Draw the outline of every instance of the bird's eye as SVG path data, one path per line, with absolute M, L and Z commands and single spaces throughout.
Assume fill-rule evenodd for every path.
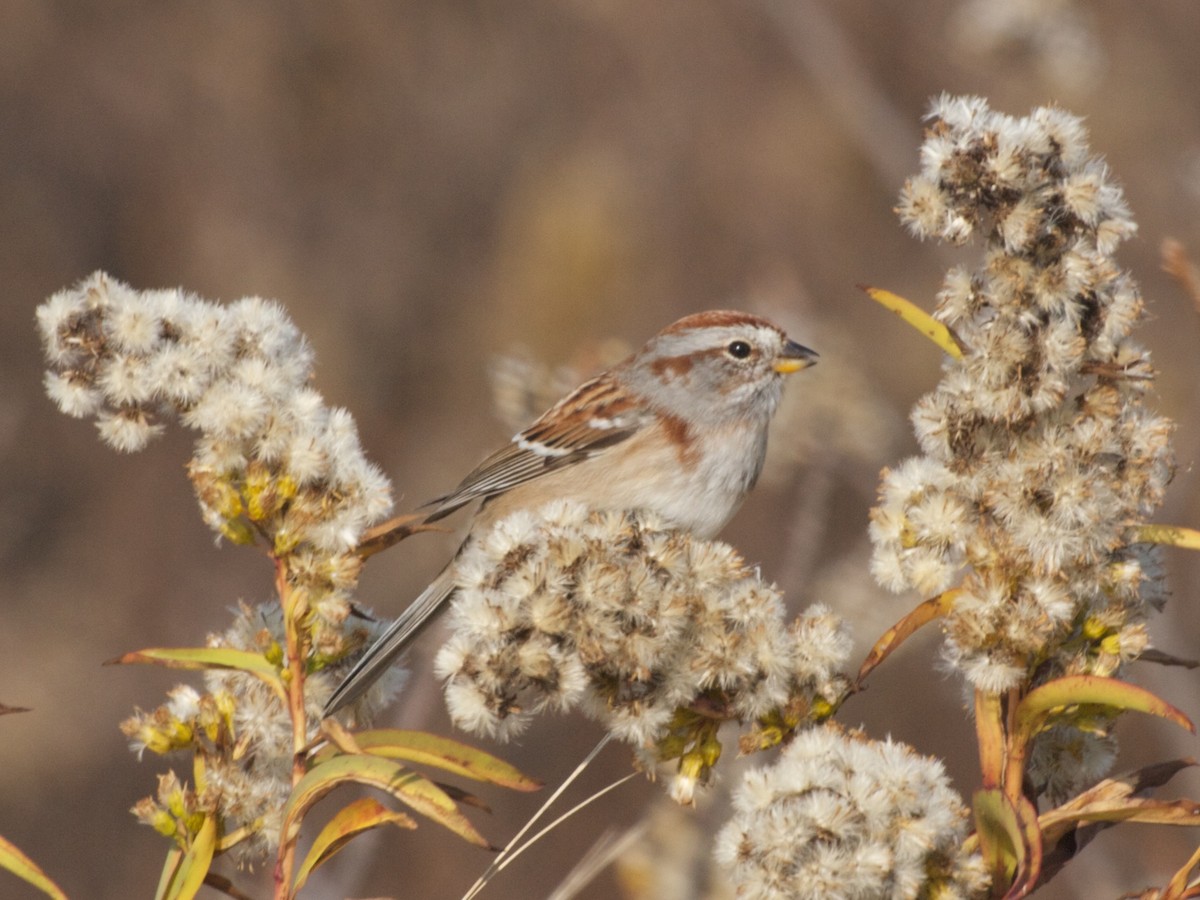
M 728 345 L 727 352 L 733 357 L 737 359 L 745 359 L 751 355 L 752 349 L 750 344 L 744 341 L 739 340 L 735 340 Z

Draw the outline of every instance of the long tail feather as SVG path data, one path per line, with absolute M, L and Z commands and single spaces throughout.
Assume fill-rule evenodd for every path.
M 453 579 L 448 569 L 431 583 L 389 627 L 385 633 L 368 649 L 331 696 L 322 715 L 328 716 L 359 698 L 387 669 L 432 620 L 435 614 L 449 598 L 454 589 Z

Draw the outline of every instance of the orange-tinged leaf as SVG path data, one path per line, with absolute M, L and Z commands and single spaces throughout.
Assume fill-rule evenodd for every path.
M 999 695 L 976 689 L 974 697 L 975 720 L 980 759 L 980 765 L 983 783 L 986 788 L 999 787 L 1002 781 L 1005 759 L 1005 741 L 1002 704 Z
M 1181 900 L 1189 895 L 1188 888 L 1191 872 L 1200 862 L 1200 848 L 1198 848 L 1184 865 L 1174 875 L 1160 896 L 1160 900 Z
M 897 314 L 901 319 L 931 340 L 950 356 L 957 359 L 962 358 L 963 348 L 959 340 L 947 327 L 915 304 L 903 297 L 883 289 L 860 285 L 859 287 L 879 304 Z
M 46 875 L 42 869 L 12 843 L 0 836 L 0 865 L 28 883 L 33 885 L 47 895 L 58 900 L 66 900 L 66 894 Z
M 1042 857 L 1042 845 L 1036 811 L 1024 797 L 1020 798 L 1015 806 L 1000 789 L 983 789 L 974 793 L 973 802 L 976 828 L 983 857 L 993 877 L 993 885 L 1010 885 L 1004 896 L 1007 900 L 1015 900 L 1028 894 L 1036 884 L 1041 871 Z
M 372 798 L 360 798 L 342 809 L 330 820 L 318 835 L 300 867 L 296 878 L 294 890 L 298 893 L 313 871 L 333 856 L 355 836 L 365 831 L 389 824 L 413 830 L 418 826 L 410 817 L 403 813 L 389 809 Z
M 1189 800 L 1176 800 L 1170 801 L 1134 798 L 1120 801 L 1098 801 L 1077 809 L 1057 809 L 1049 811 L 1040 818 L 1043 827 L 1049 829 L 1063 822 L 1078 822 L 1093 821 L 1114 822 L 1129 821 L 1150 824 L 1193 826 L 1200 825 L 1200 803 Z
M 880 664 L 910 636 L 925 625 L 948 614 L 952 609 L 958 590 L 952 589 L 927 600 L 920 604 L 890 628 L 877 640 L 860 667 L 855 684 L 860 686 L 868 674 Z
M 217 838 L 216 818 L 207 815 L 188 848 L 179 857 L 177 863 L 167 880 L 164 891 L 160 894 L 163 900 L 192 900 L 202 885 L 211 865 L 215 850 Z
M 229 648 L 150 648 L 128 653 L 106 662 L 106 665 L 153 664 L 173 668 L 193 670 L 218 669 L 234 669 L 248 672 L 262 679 L 286 700 L 286 696 L 278 669 L 259 653 Z
M 283 832 L 284 840 L 293 840 L 298 833 L 304 814 L 320 799 L 339 785 L 354 782 L 374 787 L 386 792 L 419 813 L 442 825 L 471 843 L 486 847 L 491 846 L 465 817 L 450 797 L 428 779 L 392 760 L 370 755 L 341 755 L 315 765 L 294 788 L 284 811 Z
M 1044 843 L 1049 846 L 1055 844 L 1076 827 L 1077 822 L 1072 818 L 1072 814 L 1100 803 L 1117 804 L 1145 791 L 1164 785 L 1182 770 L 1197 765 L 1194 759 L 1182 758 L 1149 765 L 1133 771 L 1105 779 L 1059 806 L 1042 814 L 1039 819 Z
M 1045 725 L 1049 717 L 1061 710 L 1080 705 L 1096 705 L 1112 709 L 1142 712 L 1167 719 L 1194 733 L 1196 728 L 1181 711 L 1149 691 L 1117 679 L 1086 675 L 1075 675 L 1056 679 L 1032 690 L 1019 704 L 1015 717 L 1018 734 L 1013 737 L 1027 741 Z
M 360 558 L 365 559 L 388 548 L 414 534 L 430 531 L 446 531 L 442 525 L 425 523 L 425 514 L 408 514 L 393 519 L 367 530 L 362 536 L 355 551 Z
M 365 754 L 404 760 L 433 767 L 478 781 L 488 782 L 519 791 L 532 791 L 540 788 L 543 783 L 524 774 L 508 763 L 493 755 L 455 740 L 415 730 L 379 729 L 354 733 L 353 738 L 358 749 Z M 327 745 L 315 756 L 318 761 L 330 758 L 337 750 Z

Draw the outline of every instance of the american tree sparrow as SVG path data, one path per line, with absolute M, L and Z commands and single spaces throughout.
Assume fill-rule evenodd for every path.
M 472 520 L 468 541 L 514 511 L 539 508 L 554 499 L 569 499 L 600 509 L 647 509 L 701 538 L 713 537 L 735 512 L 760 475 L 766 448 L 768 425 L 782 395 L 782 376 L 813 365 L 818 354 L 788 339 L 783 331 L 765 319 L 738 311 L 709 311 L 686 317 L 665 328 L 632 357 L 578 387 L 471 472 L 455 490 L 430 502 L 426 521 L 435 521 L 480 498 L 483 502 Z M 353 701 L 379 677 L 449 599 L 456 587 L 453 561 L 365 653 L 327 702 L 326 716 Z

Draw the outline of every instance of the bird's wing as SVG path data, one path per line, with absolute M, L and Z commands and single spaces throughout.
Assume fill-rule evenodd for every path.
M 425 505 L 433 508 L 426 521 L 436 521 L 475 499 L 495 496 L 552 471 L 584 461 L 629 438 L 646 425 L 652 416 L 610 375 L 605 374 L 586 382 L 558 403 L 504 447 L 487 458 L 451 492 Z

